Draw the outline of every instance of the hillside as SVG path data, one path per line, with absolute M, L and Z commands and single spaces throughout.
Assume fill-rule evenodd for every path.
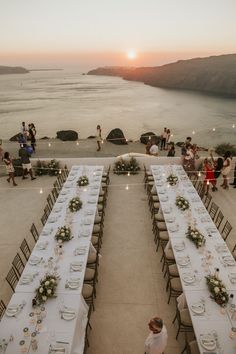
M 14 67 L 4 66 L 0 66 L 0 75 L 9 74 L 21 74 L 28 73 L 30 72 L 26 69 L 22 67 Z
M 120 76 L 127 80 L 139 81 L 152 86 L 167 88 L 195 90 L 227 95 L 236 96 L 236 54 L 232 54 L 228 55 L 214 56 L 206 58 L 196 58 L 188 60 L 181 60 L 177 62 L 157 67 L 126 68 L 122 71 L 122 67 L 114 67 L 100 68 L 91 71 L 87 74 L 98 75 L 109 75 Z

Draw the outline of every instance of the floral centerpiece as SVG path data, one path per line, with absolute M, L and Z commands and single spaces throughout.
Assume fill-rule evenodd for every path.
M 80 187 L 89 185 L 89 181 L 88 177 L 84 175 L 85 176 L 81 176 L 77 182 L 77 185 L 80 186 Z
M 196 246 L 198 248 L 204 245 L 206 240 L 205 239 L 205 238 L 197 229 L 190 226 L 189 225 L 188 230 L 186 233 L 186 237 L 192 241 Z
M 35 299 L 36 305 L 39 305 L 46 302 L 48 298 L 50 298 L 55 297 L 55 293 L 57 285 L 57 277 L 54 275 L 47 274 L 41 281 L 40 279 L 40 285 L 36 290 L 36 294 Z
M 65 242 L 69 241 L 72 237 L 71 236 L 71 231 L 69 227 L 68 226 L 64 226 L 59 228 L 58 229 L 58 230 L 55 236 L 55 239 L 59 242 Z
M 183 197 L 179 196 L 177 196 L 176 199 L 176 204 L 178 208 L 184 211 L 190 208 L 190 204 L 189 204 L 188 200 Z
M 48 170 L 48 174 L 52 176 L 57 176 L 59 173 L 59 162 L 54 159 L 50 161 L 47 168 Z
M 216 303 L 220 305 L 224 305 L 228 303 L 229 297 L 228 292 L 227 294 L 226 288 L 222 281 L 215 275 L 209 275 L 205 277 L 207 278 L 206 279 L 209 290 L 211 294 L 211 298 L 215 300 Z
M 136 159 L 132 157 L 131 159 L 127 160 L 122 159 L 122 158 L 115 162 L 115 165 L 113 171 L 114 173 L 119 175 L 122 174 L 137 174 L 140 169 L 140 167 L 137 160 Z
M 79 211 L 82 207 L 82 202 L 79 197 L 75 197 L 71 199 L 69 203 L 69 208 L 71 212 L 75 212 Z
M 170 174 L 167 178 L 167 182 L 172 186 L 177 184 L 178 180 L 178 177 L 176 175 L 172 174 Z

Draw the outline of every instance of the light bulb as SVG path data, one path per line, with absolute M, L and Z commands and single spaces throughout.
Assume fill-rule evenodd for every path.
M 128 143 L 128 139 L 126 139 L 127 144 Z
M 201 172 L 199 170 L 198 175 L 200 178 L 201 176 Z
M 175 135 L 171 134 L 171 138 L 172 137 Z
M 129 171 L 127 175 L 130 176 L 130 172 Z
M 232 128 L 235 128 L 235 124 L 234 125 L 233 123 Z
M 51 147 L 51 143 L 48 143 L 48 147 Z
M 192 134 L 193 135 L 195 135 L 195 131 L 193 129 Z
M 43 189 L 41 187 L 39 193 L 42 194 L 43 194 Z
M 76 145 L 79 146 L 79 141 L 78 142 L 77 140 Z
M 59 173 L 60 175 L 62 172 L 60 168 Z
M 128 190 L 129 190 L 129 185 L 126 185 L 125 189 Z
M 101 142 L 103 145 L 104 141 L 104 140 L 102 140 Z
M 211 184 L 210 183 L 208 179 L 207 181 L 207 185 Z
M 216 129 L 214 128 L 212 129 L 213 133 Z

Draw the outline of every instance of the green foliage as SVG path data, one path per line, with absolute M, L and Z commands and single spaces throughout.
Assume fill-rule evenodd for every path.
M 236 156 L 236 145 L 235 145 L 228 143 L 223 143 L 218 145 L 217 145 L 215 149 L 215 151 L 218 155 L 223 156 L 227 152 L 225 151 L 230 151 L 230 152 L 232 156 Z
M 59 174 L 60 166 L 59 167 L 59 162 L 54 159 L 49 162 L 38 160 L 35 167 L 34 167 L 36 176 L 40 176 L 45 175 L 56 176 Z
M 114 173 L 119 175 L 122 174 L 137 174 L 140 169 L 140 167 L 136 159 L 132 157 L 130 160 L 125 160 L 121 159 L 116 162 L 113 171 Z

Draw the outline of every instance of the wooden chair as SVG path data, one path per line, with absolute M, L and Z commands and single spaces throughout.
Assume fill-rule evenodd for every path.
M 204 203 L 206 209 L 208 210 L 211 202 L 212 200 L 212 196 L 208 193 L 205 198 Z
M 231 231 L 233 227 L 231 225 L 227 220 L 222 230 L 221 235 L 224 240 L 224 241 L 228 238 L 229 234 Z
M 50 212 L 53 208 L 54 204 L 51 194 L 49 194 L 47 198 L 48 206 L 49 204 Z
M 59 194 L 57 190 L 58 189 L 53 188 L 51 194 L 52 192 L 52 196 L 55 203 L 57 199 Z
M 216 203 L 212 202 L 209 212 L 209 214 L 211 217 L 214 222 L 214 220 L 215 218 L 218 210 L 219 208 L 219 207 Z
M 41 216 L 41 220 L 43 227 L 46 223 L 48 218 L 48 216 L 44 213 L 42 217 Z
M 6 308 L 6 306 L 4 302 L 3 301 L 2 299 L 0 302 L 0 320 L 1 320 L 5 312 Z
M 44 209 L 44 212 L 47 217 L 48 218 L 50 214 L 51 210 L 50 212 L 50 208 L 48 204 L 47 204 Z
M 87 304 L 92 306 L 93 310 L 95 310 L 94 301 L 94 287 L 92 285 L 84 283 L 83 285 L 82 294 L 82 295 L 84 299 Z
M 216 218 L 215 223 L 216 226 L 219 231 L 219 229 L 221 224 L 224 218 L 224 216 L 222 212 L 220 210 Z
M 31 252 L 29 246 L 26 240 L 24 239 L 21 244 L 20 248 L 26 260 L 27 262 L 29 258 L 31 254 Z
M 33 223 L 30 229 L 30 231 L 32 235 L 35 242 L 36 243 L 39 237 L 39 234 L 36 227 L 34 223 Z
M 15 288 L 18 282 L 19 278 L 14 268 L 12 266 L 6 277 L 6 279 L 11 288 L 13 292 L 15 292 Z
M 69 174 L 69 171 L 67 167 L 67 165 L 64 166 L 64 170 L 65 172 L 67 178 Z
M 25 266 L 19 254 L 20 253 L 17 253 L 13 260 L 12 264 L 14 267 L 19 277 L 20 277 L 23 272 Z
M 61 189 L 64 183 L 64 181 L 62 173 L 61 174 L 59 170 L 59 173 L 57 177 L 57 181 L 59 185 L 60 189 Z

